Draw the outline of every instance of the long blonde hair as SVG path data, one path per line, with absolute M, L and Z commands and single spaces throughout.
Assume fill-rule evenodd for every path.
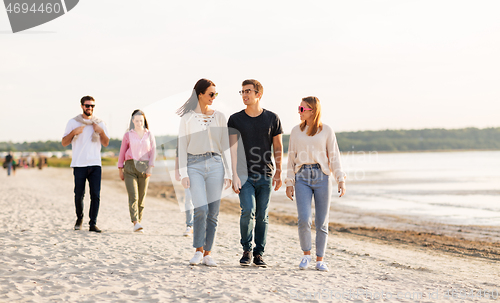
M 320 101 L 317 97 L 311 96 L 303 98 L 302 97 L 302 101 L 306 102 L 307 104 L 312 110 L 314 117 L 312 125 L 309 125 L 309 128 L 307 134 L 309 136 L 313 136 L 318 133 L 321 132 L 322 128 L 321 115 L 321 106 Z M 307 124 L 305 120 L 300 123 L 300 128 L 303 132 Z

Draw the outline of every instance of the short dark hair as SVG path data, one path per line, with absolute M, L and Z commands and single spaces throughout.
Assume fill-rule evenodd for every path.
M 95 101 L 93 97 L 89 96 L 85 96 L 81 98 L 81 105 L 84 105 L 85 101 Z
M 129 126 L 129 130 L 135 129 L 135 124 L 134 126 L 133 120 L 135 116 L 142 115 L 144 118 L 144 127 L 145 129 L 149 129 L 148 127 L 148 123 L 145 115 L 144 112 L 138 109 L 137 109 L 135 110 L 134 110 L 131 116 L 130 124 Z
M 259 91 L 257 92 L 262 94 L 261 95 L 262 97 L 263 93 L 263 88 L 262 84 L 258 81 L 253 79 L 247 79 L 242 82 L 242 86 L 249 85 L 253 85 L 255 90 Z

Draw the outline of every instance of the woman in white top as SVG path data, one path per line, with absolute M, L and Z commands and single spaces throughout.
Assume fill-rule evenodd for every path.
M 311 235 L 312 213 L 311 208 L 312 198 L 314 195 L 315 207 L 316 247 L 316 269 L 328 272 L 328 267 L 323 261 L 327 243 L 331 189 L 329 177 L 333 172 L 341 198 L 345 193 L 345 174 L 342 170 L 339 151 L 335 135 L 332 129 L 321 122 L 321 107 L 319 99 L 315 97 L 307 97 L 302 99 L 299 109 L 301 123 L 293 128 L 290 137 L 288 153 L 288 159 L 286 185 L 286 194 L 292 201 L 295 190 L 298 215 L 298 227 L 300 244 L 304 254 L 299 265 L 299 269 L 306 269 L 311 261 L 311 250 L 312 246 Z
M 215 238 L 221 197 L 223 185 L 225 189 L 231 186 L 232 175 L 231 175 L 229 141 L 227 127 L 227 120 L 223 114 L 210 108 L 217 94 L 214 83 L 206 79 L 201 79 L 196 83 L 191 98 L 176 112 L 181 116 L 178 145 L 179 171 L 183 188 L 190 188 L 191 196 L 194 209 L 193 240 L 193 246 L 196 250 L 194 257 L 190 261 L 191 265 L 203 264 L 209 266 L 218 266 L 210 255 Z

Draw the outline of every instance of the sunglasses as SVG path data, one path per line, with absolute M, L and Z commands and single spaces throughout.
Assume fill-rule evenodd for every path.
M 96 106 L 93 104 L 84 104 L 85 108 L 93 108 Z
M 307 110 L 313 110 L 311 108 L 307 108 L 302 106 L 299 106 L 298 109 L 300 113 L 302 113 Z
M 253 89 L 244 89 L 246 90 L 239 91 L 240 96 L 241 95 L 246 94 L 250 94 L 251 91 L 255 91 L 253 92 L 258 93 L 258 91 Z
M 209 93 L 209 95 L 212 99 L 213 98 L 218 96 L 218 93 L 214 93 L 213 92 Z

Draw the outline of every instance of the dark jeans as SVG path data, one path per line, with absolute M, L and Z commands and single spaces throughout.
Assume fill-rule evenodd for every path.
M 239 196 L 241 209 L 240 226 L 241 241 L 240 242 L 244 251 L 250 251 L 252 247 L 252 237 L 254 226 L 254 218 L 255 220 L 255 247 L 253 251 L 254 256 L 256 254 L 263 255 L 265 246 L 268 226 L 268 207 L 271 194 L 272 184 L 272 177 L 255 174 L 253 175 L 249 175 L 247 180 L 240 190 Z
M 74 179 L 75 185 L 74 189 L 75 197 L 75 202 L 76 214 L 78 219 L 83 219 L 83 210 L 84 206 L 83 202 L 84 198 L 86 180 L 88 180 L 89 184 L 91 200 L 89 215 L 90 219 L 89 224 L 91 226 L 95 226 L 96 224 L 100 201 L 101 173 L 102 171 L 100 166 L 90 166 L 86 167 L 74 167 Z

